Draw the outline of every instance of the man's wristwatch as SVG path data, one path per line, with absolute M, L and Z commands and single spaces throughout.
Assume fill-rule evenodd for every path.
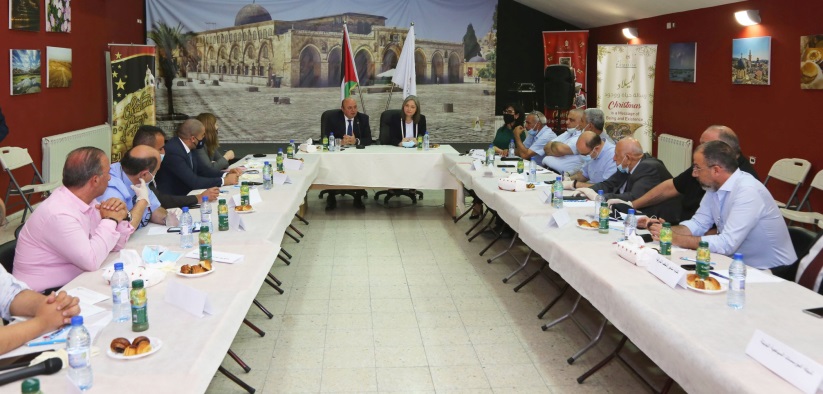
M 129 210 L 127 213 L 126 219 L 125 220 L 130 223 L 132 220 L 132 216 Z

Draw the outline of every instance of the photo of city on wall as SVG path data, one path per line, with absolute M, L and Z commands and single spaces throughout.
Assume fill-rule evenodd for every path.
M 770 47 L 771 37 L 761 37 L 733 39 L 732 62 L 732 83 L 746 85 L 770 85 Z

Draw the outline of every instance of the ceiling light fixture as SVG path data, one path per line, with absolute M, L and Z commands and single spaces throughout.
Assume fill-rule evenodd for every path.
M 632 28 L 626 27 L 628 28 L 623 28 L 622 31 L 623 35 L 628 39 L 636 39 L 638 36 L 638 32 L 637 28 Z
M 739 11 L 734 14 L 736 19 L 738 23 L 744 26 L 750 26 L 759 24 L 761 22 L 761 18 L 758 10 L 745 10 L 743 11 Z

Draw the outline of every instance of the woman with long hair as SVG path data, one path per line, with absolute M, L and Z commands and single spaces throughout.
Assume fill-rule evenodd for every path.
M 205 127 L 204 148 L 194 150 L 195 159 L 198 160 L 198 165 L 206 166 L 215 170 L 223 170 L 227 168 L 235 156 L 232 150 L 227 151 L 221 155 L 219 150 L 218 129 L 219 129 L 217 117 L 213 114 L 209 113 L 201 113 L 196 117 Z
M 404 141 L 413 141 L 416 143 L 418 136 L 423 136 L 427 132 L 425 116 L 421 114 L 421 109 L 417 96 L 410 95 L 403 101 L 401 114 L 392 118 L 389 124 L 390 130 L 390 145 L 401 146 Z

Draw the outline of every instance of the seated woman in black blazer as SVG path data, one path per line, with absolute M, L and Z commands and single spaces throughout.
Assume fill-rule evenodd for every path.
M 427 132 L 425 116 L 421 114 L 419 102 L 416 96 L 410 95 L 403 102 L 401 115 L 395 116 L 389 121 L 390 131 L 390 145 L 401 146 L 402 142 L 407 141 L 414 141 L 416 145 L 418 135 L 422 137 Z

